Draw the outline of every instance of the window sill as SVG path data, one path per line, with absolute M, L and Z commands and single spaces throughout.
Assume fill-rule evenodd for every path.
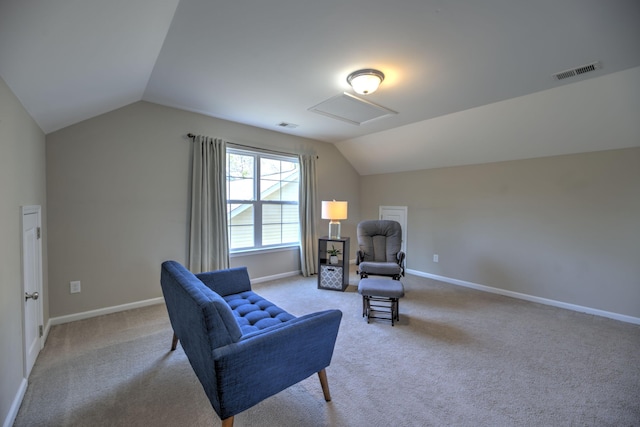
M 252 249 L 236 251 L 229 254 L 230 258 L 240 257 L 245 256 L 250 256 L 268 253 L 271 253 L 287 251 L 299 250 L 299 244 L 291 246 L 284 246 L 268 248 Z

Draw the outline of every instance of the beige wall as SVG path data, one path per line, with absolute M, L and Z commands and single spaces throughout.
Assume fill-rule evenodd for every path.
M 47 216 L 45 188 L 45 136 L 0 77 L 0 341 L 2 348 L 0 352 L 0 421 L 6 420 L 23 379 L 22 305 L 21 236 L 21 205 L 40 205 L 42 209 L 43 241 L 43 299 L 45 322 L 48 318 L 47 289 L 47 281 L 46 220 Z
M 49 204 L 50 244 L 50 316 L 55 317 L 160 297 L 159 275 L 161 261 L 171 258 L 186 263 L 188 222 L 190 142 L 185 134 L 192 133 L 224 138 L 229 141 L 296 153 L 315 152 L 319 157 L 317 166 L 319 201 L 328 198 L 349 200 L 353 219 L 345 223 L 346 230 L 355 235 L 358 213 L 358 175 L 333 145 L 243 125 L 145 102 L 139 102 L 47 135 L 47 187 Z M 252 278 L 269 277 L 300 270 L 298 251 L 284 251 L 252 256 L 231 258 L 231 265 L 247 265 Z M 82 293 L 69 294 L 69 281 L 81 280 Z M 318 231 L 321 236 L 328 221 L 318 220 Z
M 158 264 L 165 259 L 186 260 L 189 151 L 188 132 L 207 134 L 236 142 L 295 152 L 315 151 L 318 155 L 319 200 L 349 200 L 349 219 L 343 222 L 343 235 L 352 236 L 352 260 L 357 246 L 354 229 L 359 219 L 377 217 L 379 205 L 408 205 L 408 269 L 539 297 L 640 318 L 640 267 L 636 266 L 640 239 L 639 148 L 382 175 L 359 176 L 333 145 L 272 132 L 144 102 L 140 102 L 47 135 L 47 183 L 49 204 L 51 316 L 59 316 L 160 297 Z M 231 266 L 246 265 L 253 279 L 276 277 L 299 270 L 298 253 L 292 250 L 231 258 Z M 70 280 L 82 280 L 81 294 L 68 294 Z M 328 221 L 318 220 L 318 236 L 326 235 Z M 440 255 L 440 263 L 431 262 L 434 252 Z
M 515 161 L 361 177 L 361 209 L 364 216 L 376 217 L 379 205 L 408 205 L 407 268 L 417 271 L 562 302 L 640 318 L 640 148 L 627 149 Z M 439 263 L 432 262 L 433 254 L 439 254 Z

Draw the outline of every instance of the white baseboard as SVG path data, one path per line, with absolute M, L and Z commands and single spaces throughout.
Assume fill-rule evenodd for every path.
M 554 300 L 534 296 L 502 289 L 451 278 L 414 270 L 407 269 L 406 272 L 417 276 L 429 278 L 440 281 L 460 286 L 471 288 L 478 290 L 507 296 L 528 301 L 570 310 L 594 315 L 613 319 L 628 323 L 636 324 L 640 325 L 640 318 L 606 311 L 588 307 L 576 305 Z
M 411 269 L 406 269 L 406 273 L 428 278 L 456 285 L 491 293 L 503 295 L 519 299 L 570 310 L 613 319 L 628 323 L 636 324 L 640 325 L 640 318 L 602 310 L 534 296 L 502 289 L 420 271 Z M 45 328 L 44 335 L 45 343 L 51 326 L 132 309 L 158 304 L 164 303 L 164 297 L 159 297 L 152 299 L 94 310 L 58 317 L 50 318 Z M 292 271 L 275 275 L 256 278 L 252 278 L 251 282 L 255 284 L 284 278 L 293 276 L 300 275 L 301 271 Z
M 280 279 L 293 276 L 300 275 L 302 274 L 300 270 L 296 271 L 294 271 L 278 274 L 276 275 L 266 276 L 258 278 L 251 278 L 251 283 L 254 284 Z
M 164 303 L 164 298 L 161 297 L 151 299 L 104 308 L 68 315 L 50 318 L 47 327 L 47 331 L 51 326 L 99 316 L 142 307 Z
M 164 303 L 164 298 L 161 297 L 151 299 L 130 303 L 93 310 L 67 315 L 50 318 L 45 328 L 44 337 L 45 342 L 51 327 L 52 326 L 109 314 L 152 305 Z M 300 271 L 292 271 L 275 275 L 251 279 L 251 283 L 259 283 L 302 274 Z
M 57 325 L 104 315 L 152 305 L 164 303 L 164 297 L 161 297 L 151 299 L 130 303 L 93 310 L 67 315 L 50 318 L 45 328 L 44 335 L 45 342 L 51 326 Z M 275 275 L 251 279 L 251 283 L 259 283 L 302 274 L 300 271 L 292 271 Z
M 18 389 L 16 394 L 13 400 L 10 408 L 6 418 L 3 423 L 3 427 L 11 427 L 14 423 L 28 386 L 28 382 L 26 378 L 23 378 Z

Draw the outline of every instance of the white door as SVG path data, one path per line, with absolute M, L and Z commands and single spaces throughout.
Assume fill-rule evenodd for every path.
M 402 228 L 402 251 L 406 253 L 407 229 L 407 206 L 379 206 L 379 218 L 382 220 L 393 220 L 399 222 Z
M 39 206 L 24 206 L 22 210 L 22 228 L 23 242 L 22 246 L 23 256 L 23 291 L 22 296 L 24 319 L 24 371 L 25 377 L 27 379 L 42 347 L 42 323 L 43 311 L 42 306 L 42 266 L 41 259 L 42 255 L 41 248 L 41 214 Z

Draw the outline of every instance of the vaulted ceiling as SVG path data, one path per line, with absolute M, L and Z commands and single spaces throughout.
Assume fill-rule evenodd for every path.
M 575 136 L 531 149 L 529 141 L 518 141 L 518 135 L 546 129 L 564 108 L 563 99 L 581 103 L 600 95 L 585 81 L 640 67 L 640 2 L 636 0 L 395 0 L 233 0 L 1 0 L 0 5 L 0 75 L 46 134 L 141 99 L 250 125 L 336 144 L 360 173 L 369 174 L 596 150 L 634 145 L 629 142 L 575 142 L 583 133 L 592 134 L 588 121 Z M 399 113 L 357 126 L 309 111 L 310 107 L 344 92 L 353 93 L 346 81 L 347 74 L 362 67 L 382 70 L 386 77 L 379 90 L 365 99 Z M 553 74 L 599 61 L 601 69 L 559 81 Z M 623 101 L 635 108 L 638 88 L 631 88 Z M 295 129 L 277 126 L 283 122 L 296 124 Z

